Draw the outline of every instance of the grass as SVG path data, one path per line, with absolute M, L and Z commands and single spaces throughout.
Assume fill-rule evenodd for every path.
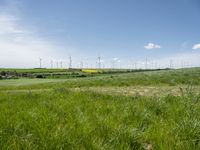
M 32 68 L 22 69 L 8 68 L 0 68 L 0 72 L 4 71 L 9 72 L 25 73 L 39 73 L 43 72 L 41 73 L 56 72 L 66 72 L 66 69 L 48 69 L 42 68 L 30 69 Z
M 98 73 L 98 70 L 94 69 L 82 69 L 82 72 L 87 73 Z
M 52 82 L 45 83 L 47 80 L 45 79 L 34 80 L 30 79 L 25 80 L 28 84 L 30 80 L 30 86 L 29 84 L 23 85 L 23 83 L 19 80 L 13 80 L 13 85 L 18 84 L 22 84 L 22 86 L 18 86 L 17 89 L 43 89 L 43 88 L 47 89 L 57 87 L 63 87 L 63 88 L 67 87 L 71 88 L 84 87 L 108 87 L 113 86 L 111 87 L 138 86 L 167 86 L 188 85 L 192 85 L 199 86 L 200 84 L 200 68 L 191 68 L 193 69 L 175 70 L 159 71 L 137 72 L 129 73 L 107 74 L 99 76 L 81 78 L 77 78 L 62 80 L 63 82 L 55 82 L 60 80 L 55 79 L 51 80 Z M 12 86 L 12 84 L 9 84 L 9 80 L 0 80 L 0 85 L 4 85 L 5 86 L 0 86 L 0 90 L 11 89 L 16 89 L 16 87 L 17 86 Z M 34 84 L 33 86 L 34 81 L 38 81 L 45 82 L 38 84 Z
M 47 84 L 49 83 L 62 82 L 66 81 L 66 79 L 29 79 L 23 78 L 25 79 L 16 79 L 4 80 L 0 81 L 0 87 L 5 88 L 3 87 L 12 86 L 20 86 L 31 85 L 31 86 L 35 84 L 42 84 L 47 83 Z
M 200 149 L 200 96 L 199 91 L 200 79 L 199 81 L 200 71 L 199 67 L 194 69 L 176 70 L 149 72 L 144 72 L 109 75 L 84 78 L 61 80 L 59 82 L 51 80 L 46 83 L 49 79 L 41 79 L 42 83 L 37 80 L 32 79 L 32 84 L 29 80 L 6 80 L 0 81 L 0 148 L 4 149 L 85 149 L 162 149 L 166 150 L 173 149 L 192 149 Z M 177 90 L 180 94 L 166 93 L 167 89 L 172 90 Z M 147 93 L 139 94 L 137 93 L 147 90 Z M 153 92 L 160 93 L 155 95 Z M 22 81 L 27 83 L 21 84 Z M 133 90 L 137 90 L 134 94 Z M 11 82 L 8 86 L 9 81 Z
M 132 97 L 114 96 L 100 94 L 93 92 L 71 92 L 66 89 L 56 89 L 53 93 L 47 92 L 39 93 L 20 93 L 7 95 L 1 93 L 0 118 L 0 148 L 5 149 L 64 149 L 142 149 L 149 144 L 156 149 L 172 149 L 176 147 L 176 149 L 196 149 L 200 148 L 200 136 L 199 132 L 200 122 L 199 123 L 200 115 L 200 96 L 193 97 L 189 95 L 183 97 L 173 96 L 167 96 L 163 98 L 155 97 L 136 96 Z

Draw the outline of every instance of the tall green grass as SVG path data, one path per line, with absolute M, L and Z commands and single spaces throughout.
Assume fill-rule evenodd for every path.
M 23 93 L 1 93 L 0 106 L 0 145 L 1 149 L 88 149 L 144 149 L 149 145 L 156 149 L 200 149 L 200 95 L 194 95 L 187 93 L 181 96 L 175 96 L 169 95 L 165 97 L 156 97 L 134 96 L 127 97 L 106 95 L 93 92 L 72 92 L 66 89 L 59 88 L 51 92 L 33 93 L 29 92 Z
M 164 71 L 144 72 L 109 75 L 79 79 L 71 79 L 60 82 L 56 82 L 39 84 L 30 79 L 31 84 L 17 84 L 18 79 L 14 84 L 0 86 L 0 149 L 8 149 L 12 150 L 19 149 L 97 149 L 164 149 L 168 150 L 171 149 L 200 149 L 200 95 L 194 92 L 193 85 L 200 86 L 200 68 L 195 69 L 173 70 Z M 99 87 L 136 86 L 134 85 L 145 86 L 156 86 L 161 87 L 164 85 L 170 86 L 189 85 L 184 89 L 180 88 L 181 96 L 166 95 L 168 96 L 141 96 L 136 94 L 127 96 L 101 93 L 89 91 L 82 91 L 69 90 L 72 88 L 79 87 L 87 90 L 87 87 Z M 35 93 L 30 89 L 39 89 Z M 19 93 L 20 89 L 25 89 Z M 8 90 L 17 90 L 15 91 L 6 91 Z

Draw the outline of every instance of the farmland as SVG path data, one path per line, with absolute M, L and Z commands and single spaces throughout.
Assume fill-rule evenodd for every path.
M 0 69 L 0 72 L 17 72 L 17 79 L 12 78 L 0 80 L 0 147 L 3 149 L 100 149 L 167 149 L 200 149 L 200 68 L 187 68 L 189 69 L 157 70 L 150 70 L 146 71 L 140 70 L 80 70 L 22 69 L 16 70 Z M 24 73 L 28 73 L 28 76 L 20 76 Z M 37 78 L 39 73 L 44 78 Z

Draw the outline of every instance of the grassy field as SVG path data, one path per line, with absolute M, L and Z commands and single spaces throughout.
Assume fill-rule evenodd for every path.
M 148 150 L 157 149 L 179 149 L 200 149 L 200 68 L 193 68 L 189 69 L 139 72 L 117 73 L 82 78 L 64 79 L 30 79 L 0 80 L 0 148 L 3 149 L 60 149 L 144 149 Z
M 62 82 L 66 81 L 66 79 L 11 79 L 9 80 L 4 80 L 0 81 L 0 87 L 15 86 L 31 85 L 38 84 L 47 83 Z
M 32 69 L 26 68 L 28 69 L 22 69 L 8 68 L 0 68 L 0 71 L 12 72 L 25 73 L 39 73 L 44 72 L 42 73 L 49 72 L 64 72 L 67 70 L 65 69 L 52 69 L 38 68 Z
M 136 70 L 124 69 L 77 69 L 79 68 L 74 69 L 70 68 L 71 69 L 50 69 L 44 68 L 26 69 L 18 69 L 0 68 L 0 80 L 9 79 L 22 79 L 26 78 L 27 79 L 34 78 L 39 79 L 37 78 L 57 79 L 61 79 L 78 78 L 100 76 L 108 74 L 114 74 L 131 72 L 135 72 Z M 141 71 L 142 70 L 137 70 L 137 71 Z

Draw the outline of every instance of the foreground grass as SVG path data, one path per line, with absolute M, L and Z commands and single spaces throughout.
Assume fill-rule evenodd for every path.
M 130 97 L 105 95 L 92 92 L 73 92 L 59 87 L 52 92 L 33 93 L 29 92 L 23 93 L 1 93 L 0 106 L 0 147 L 3 149 L 86 149 L 144 149 L 151 146 L 155 149 L 200 149 L 200 95 L 195 96 L 189 93 L 181 96 L 176 96 L 154 97 L 136 96 Z
M 0 81 L 0 149 L 8 149 L 12 150 L 19 149 L 99 149 L 168 149 L 200 149 L 200 97 L 199 93 L 200 77 L 200 68 L 195 69 L 175 70 L 119 74 L 77 79 L 53 80 L 46 79 L 34 80 L 35 79 L 6 80 Z

